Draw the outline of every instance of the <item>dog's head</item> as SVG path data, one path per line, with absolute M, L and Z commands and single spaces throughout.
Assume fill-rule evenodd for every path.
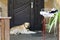
M 25 28 L 28 28 L 30 24 L 29 22 L 25 22 L 24 24 Z

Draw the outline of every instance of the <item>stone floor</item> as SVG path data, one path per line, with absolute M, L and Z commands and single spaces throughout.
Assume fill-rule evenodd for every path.
M 38 33 L 34 34 L 24 34 L 14 35 L 10 35 L 10 40 L 44 40 L 43 37 L 42 33 Z M 56 36 L 52 34 L 45 34 L 45 40 L 57 40 L 57 36 Z

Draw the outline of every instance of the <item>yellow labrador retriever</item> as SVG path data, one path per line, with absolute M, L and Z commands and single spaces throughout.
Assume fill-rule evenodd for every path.
M 10 34 L 17 34 L 26 32 L 28 29 L 27 28 L 29 27 L 30 23 L 29 22 L 25 22 L 24 24 L 17 26 L 14 27 L 10 29 Z

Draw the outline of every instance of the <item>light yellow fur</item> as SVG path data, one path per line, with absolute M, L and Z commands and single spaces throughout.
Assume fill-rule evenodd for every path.
M 17 30 L 18 33 L 18 31 L 21 32 L 25 30 L 27 31 L 29 29 L 25 29 L 28 28 L 30 24 L 28 23 L 30 22 L 25 22 L 24 24 L 17 26 L 11 28 L 10 30 L 10 34 L 12 34 L 12 31 L 13 32 L 13 34 L 15 34 L 15 31 L 14 33 L 13 31 L 16 30 Z

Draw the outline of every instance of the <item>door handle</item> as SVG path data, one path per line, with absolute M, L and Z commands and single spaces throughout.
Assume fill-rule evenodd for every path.
M 31 2 L 31 8 L 33 8 L 33 2 Z

